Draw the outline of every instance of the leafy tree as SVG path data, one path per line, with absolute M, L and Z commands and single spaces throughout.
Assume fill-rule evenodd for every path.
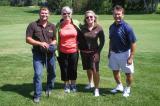
M 111 9 L 111 4 L 110 0 L 83 0 L 86 2 L 83 2 L 83 9 L 82 7 L 83 11 L 92 10 L 96 12 L 97 13 L 106 13 L 110 11 Z
M 111 0 L 112 2 L 112 8 L 116 5 L 121 5 L 123 8 L 125 5 L 126 0 Z
M 150 12 L 155 12 L 158 5 L 159 0 L 126 0 L 126 9 L 132 11 L 136 11 L 140 12 L 141 11 L 149 13 Z
M 159 0 L 48 0 L 48 5 L 51 10 L 56 13 L 60 13 L 60 11 L 62 7 L 67 5 L 74 8 L 74 12 L 79 13 L 83 13 L 88 10 L 93 10 L 97 13 L 109 13 L 114 6 L 116 5 L 120 5 L 126 9 L 128 11 L 134 12 L 132 11 L 139 12 L 145 12 L 149 13 L 150 12 L 154 12 L 156 10 L 158 3 Z
M 48 1 L 48 5 L 50 9 L 54 12 L 59 14 L 62 7 L 67 5 L 68 6 L 72 7 L 73 9 L 74 7 L 74 12 L 77 13 L 83 13 L 88 10 L 90 10 L 90 9 L 95 11 L 97 13 L 105 13 L 109 11 L 110 11 L 111 5 L 111 1 L 109 0 L 46 0 Z
M 64 6 L 68 6 L 72 7 L 73 1 L 74 0 L 47 0 L 49 9 L 54 12 L 58 14 L 59 14 L 62 7 Z
M 74 9 L 74 12 L 77 13 L 84 13 L 86 10 L 86 5 L 88 5 L 88 1 L 90 0 L 73 0 L 73 4 L 72 5 Z
M 14 6 L 23 6 L 31 4 L 31 0 L 11 0 L 11 5 Z
M 46 1 L 44 0 L 10 0 L 10 5 L 13 6 L 29 6 L 41 4 Z
M 0 6 L 5 6 L 10 5 L 10 0 L 0 0 Z

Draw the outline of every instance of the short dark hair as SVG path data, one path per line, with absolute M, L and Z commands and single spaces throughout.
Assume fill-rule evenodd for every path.
M 50 12 L 48 8 L 46 7 L 41 7 L 39 11 L 39 14 L 42 10 L 46 10 L 45 11 L 47 10 L 49 12 Z
M 114 11 L 114 10 L 121 11 L 122 11 L 123 15 L 125 11 L 123 7 L 119 5 L 116 5 L 113 9 L 113 13 Z

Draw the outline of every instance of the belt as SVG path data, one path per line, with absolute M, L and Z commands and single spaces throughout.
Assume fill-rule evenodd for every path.
M 80 50 L 81 52 L 86 53 L 94 53 L 96 51 L 84 50 Z

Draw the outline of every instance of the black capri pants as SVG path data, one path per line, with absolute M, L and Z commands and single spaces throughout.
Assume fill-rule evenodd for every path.
M 61 72 L 61 80 L 63 81 L 76 80 L 77 78 L 77 69 L 78 61 L 79 53 L 78 52 L 74 53 L 67 54 L 65 53 L 60 52 L 59 55 L 58 59 L 57 57 L 58 60 Z

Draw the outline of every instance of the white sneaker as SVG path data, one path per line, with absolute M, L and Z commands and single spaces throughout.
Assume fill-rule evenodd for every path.
M 101 94 L 99 94 L 99 89 L 95 89 L 94 94 L 95 97 L 97 97 Z
M 70 93 L 70 89 L 66 88 L 68 89 L 64 89 L 65 94 L 66 93 Z
M 124 90 L 123 95 L 124 97 L 128 97 L 130 94 L 130 87 L 126 87 Z
M 85 86 L 86 91 L 87 90 L 90 89 L 94 87 L 94 84 L 93 83 L 89 83 L 89 84 Z
M 32 100 L 36 103 L 39 103 L 40 102 L 40 98 L 38 97 L 36 98 L 35 98 Z
M 119 92 L 123 92 L 123 85 L 122 84 L 118 84 L 116 88 L 113 89 L 109 92 L 113 93 L 117 93 L 119 90 Z
M 70 93 L 70 86 L 69 85 L 65 85 L 64 90 L 65 93 Z
M 51 90 L 46 90 L 45 93 L 48 98 L 51 94 Z

